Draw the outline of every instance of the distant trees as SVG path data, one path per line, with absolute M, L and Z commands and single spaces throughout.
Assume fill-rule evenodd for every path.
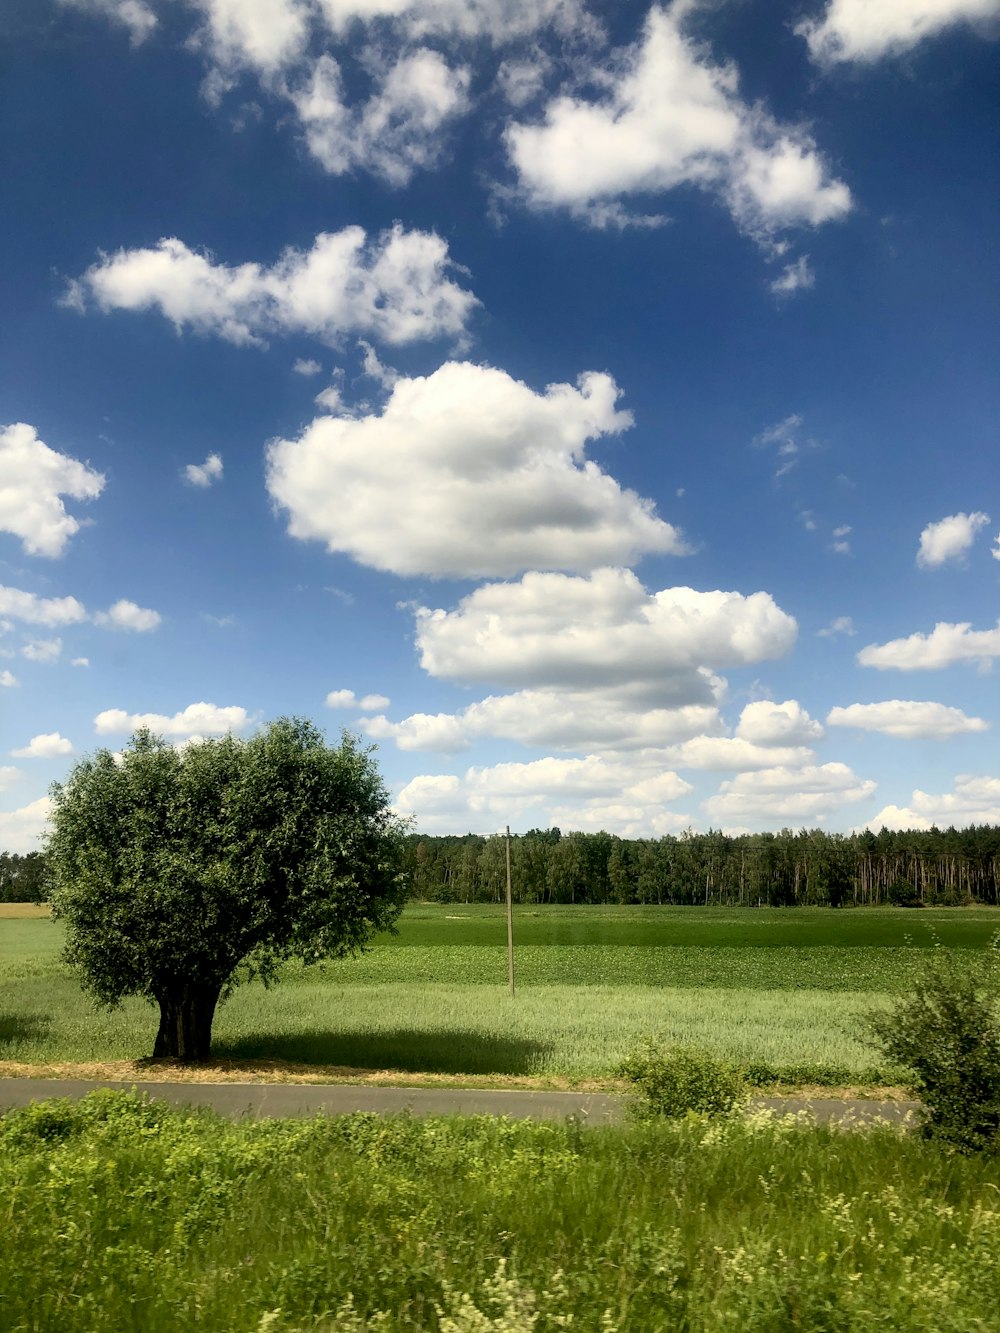
M 160 1021 L 153 1054 L 189 1061 L 208 1057 L 215 1007 L 240 981 L 255 975 L 272 981 L 283 961 L 294 956 L 308 962 L 358 952 L 376 932 L 392 927 L 407 891 L 402 871 L 402 832 L 370 752 L 345 735 L 339 747 L 329 747 L 312 723 L 282 718 L 245 742 L 229 736 L 192 745 L 181 751 L 141 729 L 118 757 L 104 749 L 76 764 L 65 783 L 55 787 L 48 855 L 54 915 L 67 922 L 67 958 L 96 999 L 112 1006 L 128 995 L 140 995 L 159 1006 Z
M 1000 826 L 982 826 L 963 829 L 837 835 L 815 829 L 729 836 L 717 830 L 651 839 L 624 839 L 608 834 L 535 829 L 511 839 L 514 892 L 519 902 L 720 904 L 754 906 L 1000 903 Z M 448 837 L 408 836 L 406 858 L 411 897 L 440 901 L 501 901 L 503 892 L 501 839 L 468 834 Z
M 34 902 L 43 900 L 46 895 L 46 858 L 39 850 L 24 854 L 0 852 L 0 902 Z

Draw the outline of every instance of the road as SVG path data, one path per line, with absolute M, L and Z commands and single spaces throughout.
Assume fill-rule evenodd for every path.
M 0 1080 L 0 1112 L 51 1097 L 80 1097 L 99 1087 L 139 1091 L 177 1106 L 206 1106 L 225 1116 L 263 1118 L 324 1114 L 335 1115 L 361 1111 L 383 1114 L 448 1115 L 498 1115 L 516 1119 L 563 1120 L 572 1116 L 591 1126 L 621 1122 L 626 1118 L 624 1099 L 608 1094 L 549 1091 L 469 1089 L 450 1087 L 388 1087 L 338 1084 L 238 1083 L 219 1084 L 137 1081 L 122 1082 L 24 1078 Z M 878 1120 L 898 1123 L 918 1107 L 916 1102 L 882 1102 L 860 1099 L 808 1099 L 760 1097 L 751 1103 L 783 1114 L 809 1108 L 818 1122 L 845 1120 L 866 1123 Z

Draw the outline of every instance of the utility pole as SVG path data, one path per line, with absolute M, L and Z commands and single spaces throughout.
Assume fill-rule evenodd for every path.
M 511 857 L 509 824 L 506 828 L 505 850 L 506 868 L 506 896 L 507 918 L 509 986 L 510 995 L 513 999 L 515 992 L 513 933 Z

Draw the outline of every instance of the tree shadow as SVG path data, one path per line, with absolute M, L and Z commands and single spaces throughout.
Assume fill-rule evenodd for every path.
M 349 1030 L 305 1030 L 292 1034 L 262 1033 L 236 1038 L 216 1037 L 212 1049 L 214 1058 L 237 1061 L 244 1059 L 275 1059 L 294 1063 L 338 1066 L 356 1069 L 463 1074 L 529 1074 L 538 1072 L 552 1047 L 550 1043 L 482 1034 L 474 1031 L 458 1030 L 436 1032 L 401 1028 L 383 1031 Z
M 40 1040 L 48 1035 L 51 1025 L 50 1018 L 37 1015 L 25 1015 L 0 1011 L 0 1056 L 5 1056 L 9 1049 L 20 1043 Z

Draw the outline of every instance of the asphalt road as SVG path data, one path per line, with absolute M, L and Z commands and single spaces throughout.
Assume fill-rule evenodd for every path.
M 625 1100 L 608 1094 L 545 1091 L 375 1086 L 259 1083 L 102 1082 L 67 1079 L 0 1079 L 0 1111 L 26 1106 L 32 1102 L 54 1097 L 81 1097 L 98 1087 L 139 1091 L 177 1106 L 206 1106 L 225 1116 L 263 1118 L 325 1114 L 334 1115 L 363 1111 L 382 1114 L 447 1115 L 498 1115 L 516 1119 L 563 1120 L 572 1116 L 589 1125 L 619 1123 L 625 1119 Z M 800 1099 L 787 1098 L 756 1098 L 752 1104 L 784 1113 L 810 1109 L 818 1122 L 845 1120 L 864 1124 L 879 1120 L 898 1123 L 919 1105 L 914 1102 L 882 1102 L 859 1099 Z

